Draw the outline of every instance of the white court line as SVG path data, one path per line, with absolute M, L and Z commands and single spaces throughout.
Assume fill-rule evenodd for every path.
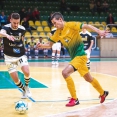
M 58 114 L 54 114 L 46 116 L 41 116 L 44 117 L 51 117 L 58 116 L 62 114 L 66 114 L 67 116 L 65 117 L 70 116 L 71 116 L 71 115 L 68 115 L 68 114 L 72 113 L 72 115 L 73 116 L 76 116 L 74 115 L 73 114 L 74 113 L 72 112 L 81 111 L 86 109 L 90 109 L 96 107 L 97 107 L 104 104 L 110 103 L 115 100 L 117 100 L 117 99 L 112 100 L 107 102 L 105 102 L 102 104 L 97 104 L 89 107 L 83 108 L 76 110 L 72 111 L 64 112 Z M 77 104 L 76 106 L 78 106 Z

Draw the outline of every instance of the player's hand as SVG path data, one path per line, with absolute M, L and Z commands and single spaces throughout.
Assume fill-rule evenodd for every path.
M 16 40 L 15 39 L 15 37 L 11 35 L 7 35 L 7 38 L 12 41 Z
M 109 31 L 103 30 L 102 32 L 100 29 L 99 34 L 99 35 L 104 37 L 109 34 Z

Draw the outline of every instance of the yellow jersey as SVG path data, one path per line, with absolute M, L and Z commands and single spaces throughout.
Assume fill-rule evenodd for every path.
M 36 43 L 32 41 L 27 44 L 29 44 L 31 48 L 35 48 L 36 44 Z
M 62 29 L 57 29 L 51 38 L 50 41 L 54 42 L 61 41 L 61 42 L 66 49 L 67 49 L 69 54 L 71 58 L 72 59 L 77 56 L 81 56 L 86 55 L 85 51 L 84 50 L 84 45 L 79 33 L 79 32 L 82 27 L 82 23 L 78 22 L 65 22 L 64 28 Z

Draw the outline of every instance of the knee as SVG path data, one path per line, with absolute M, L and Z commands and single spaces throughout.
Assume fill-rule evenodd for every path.
M 28 77 L 30 76 L 29 70 L 25 70 L 24 73 L 25 76 Z
M 85 78 L 85 81 L 89 82 L 89 79 Z
M 68 76 L 68 74 L 66 70 L 63 70 L 62 72 L 62 76 L 65 78 L 69 77 Z
M 85 81 L 89 82 L 90 84 L 93 80 L 93 78 L 92 77 L 88 77 L 86 78 L 85 76 Z

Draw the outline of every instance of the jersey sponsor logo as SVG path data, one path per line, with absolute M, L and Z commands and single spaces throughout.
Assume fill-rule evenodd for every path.
M 14 46 L 12 47 L 16 46 L 16 44 L 10 43 L 9 42 L 9 46 Z
M 87 36 L 83 37 L 85 38 L 82 37 L 83 42 L 84 41 L 87 41 Z
M 69 43 L 71 40 L 71 38 L 69 37 L 65 38 L 64 37 L 64 41 L 67 43 Z
M 64 39 L 66 40 L 64 41 L 68 43 L 70 41 L 68 39 Z
M 24 45 L 22 44 L 18 44 L 17 47 L 22 47 Z
M 13 52 L 19 54 L 20 53 L 20 49 L 13 48 Z
M 13 43 L 9 43 L 9 46 L 16 47 L 17 46 L 18 47 L 22 47 L 23 45 L 24 44 L 14 42 L 14 45 Z

